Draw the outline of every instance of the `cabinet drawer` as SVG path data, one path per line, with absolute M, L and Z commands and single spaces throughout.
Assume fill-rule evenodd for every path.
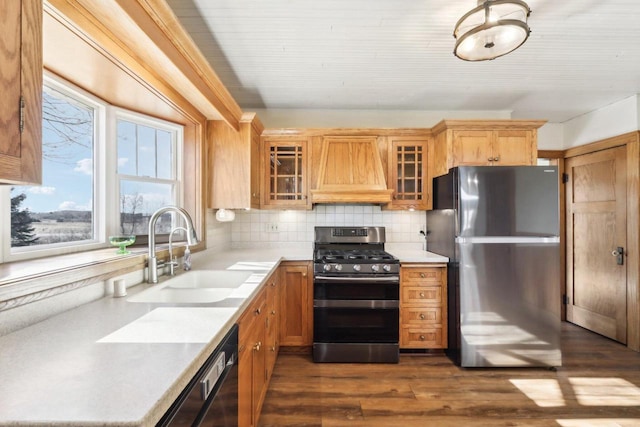
M 402 273 L 402 283 L 413 283 L 418 282 L 422 283 L 439 284 L 443 284 L 443 272 L 446 270 L 443 268 L 403 268 Z
M 418 327 L 430 326 L 442 323 L 442 308 L 438 307 L 407 307 L 401 309 L 401 316 L 402 326 L 420 326 Z
M 426 304 L 432 306 L 442 306 L 442 286 L 417 287 L 415 286 L 403 286 L 401 290 L 402 295 L 401 296 L 403 304 L 417 303 Z
M 443 343 L 443 331 L 442 327 L 425 328 L 403 327 L 401 330 L 401 341 L 400 346 L 403 348 L 445 348 L 445 343 Z
M 263 288 L 243 313 L 238 322 L 239 328 L 239 342 L 243 343 L 254 327 L 255 322 L 259 319 L 262 319 L 263 323 L 266 316 L 266 290 Z

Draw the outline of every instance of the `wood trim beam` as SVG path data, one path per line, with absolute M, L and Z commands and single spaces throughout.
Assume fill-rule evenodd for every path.
M 298 136 L 302 137 L 331 136 L 396 136 L 419 137 L 427 137 L 432 135 L 431 129 L 427 128 L 269 128 L 262 131 L 262 136 Z
M 568 158 L 616 147 L 626 145 L 629 143 L 634 141 L 637 137 L 638 132 L 636 131 L 601 140 L 585 145 L 568 149 L 564 151 L 563 158 Z
M 627 142 L 627 243 L 625 259 L 627 266 L 627 347 L 640 352 L 640 224 L 640 132 L 633 132 L 633 138 Z
M 208 119 L 223 120 L 237 130 L 242 113 L 240 108 L 177 21 L 164 0 L 122 0 L 110 1 L 78 0 L 48 0 L 48 10 L 55 9 L 58 16 L 62 16 L 82 32 L 85 38 L 91 39 L 92 44 L 115 62 L 120 64 L 160 93 L 166 93 L 169 87 L 174 98 L 184 98 Z
M 564 151 L 560 150 L 538 150 L 537 154 L 537 158 L 548 159 L 563 159 L 564 157 Z

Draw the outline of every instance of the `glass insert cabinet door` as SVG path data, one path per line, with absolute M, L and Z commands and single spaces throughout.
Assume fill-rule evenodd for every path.
M 265 168 L 267 185 L 264 203 L 268 205 L 296 205 L 307 206 L 306 164 L 307 159 L 306 146 L 306 140 L 291 140 L 281 141 L 265 140 Z
M 390 174 L 393 178 L 394 192 L 393 200 L 392 204 L 399 208 L 414 209 L 426 209 L 428 206 L 429 196 L 426 183 L 427 175 L 426 171 L 427 163 L 427 147 L 426 140 L 416 139 L 407 140 L 399 139 L 393 139 L 391 143 L 390 164 Z

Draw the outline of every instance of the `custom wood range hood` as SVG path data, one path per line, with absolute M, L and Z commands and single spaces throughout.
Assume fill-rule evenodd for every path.
M 310 190 L 312 203 L 391 203 L 393 190 L 387 188 L 386 179 L 382 162 L 378 149 L 376 136 L 349 137 L 333 136 L 327 136 L 323 138 L 316 186 Z

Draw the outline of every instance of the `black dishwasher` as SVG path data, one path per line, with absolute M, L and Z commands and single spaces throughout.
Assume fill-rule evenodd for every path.
M 238 337 L 238 326 L 235 324 L 178 398 L 156 426 L 164 426 L 179 427 L 185 426 L 238 427 L 238 367 L 237 363 Z

